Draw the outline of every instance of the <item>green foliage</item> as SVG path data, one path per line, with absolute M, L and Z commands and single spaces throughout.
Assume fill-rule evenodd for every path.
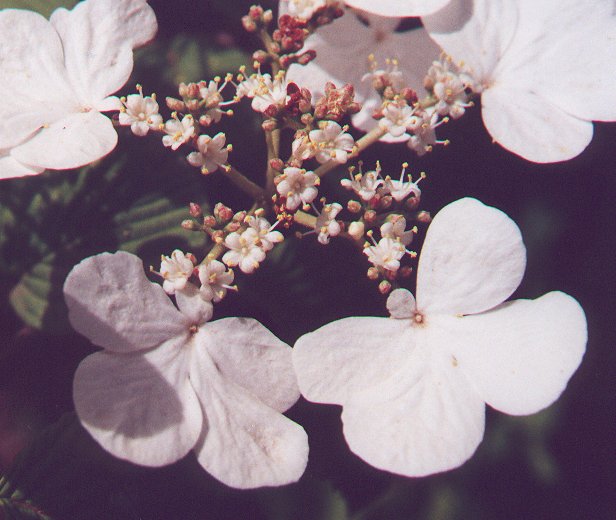
M 52 12 L 59 7 L 72 8 L 77 2 L 77 0 L 0 0 L 0 8 L 9 8 L 26 9 L 37 12 L 48 18 Z

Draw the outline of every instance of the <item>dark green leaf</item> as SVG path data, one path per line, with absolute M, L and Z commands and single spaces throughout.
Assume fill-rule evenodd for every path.
M 77 0 L 0 0 L 0 8 L 10 8 L 25 9 L 37 12 L 48 18 L 54 10 L 60 7 L 72 8 L 77 2 Z

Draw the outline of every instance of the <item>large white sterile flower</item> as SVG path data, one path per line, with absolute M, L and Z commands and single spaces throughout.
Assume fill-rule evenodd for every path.
M 562 292 L 551 292 L 535 300 L 503 301 L 515 291 L 524 274 L 526 255 L 519 229 L 504 213 L 467 197 L 448 205 L 436 215 L 427 232 L 418 267 L 416 301 L 408 290 L 399 289 L 391 293 L 387 304 L 392 318 L 352 317 L 338 320 L 299 338 L 292 353 L 301 393 L 310 401 L 343 405 L 344 435 L 352 451 L 374 467 L 409 476 L 421 476 L 455 468 L 472 456 L 484 434 L 484 402 L 502 412 L 520 416 L 537 412 L 555 401 L 582 360 L 587 337 L 585 314 L 576 300 Z
M 58 169 L 75 168 L 96 160 L 110 152 L 117 144 L 117 134 L 110 119 L 102 115 L 102 111 L 119 110 L 123 107 L 118 98 L 110 96 L 125 84 L 133 68 L 133 49 L 148 42 L 155 34 L 157 25 L 154 13 L 145 0 L 86 0 L 70 10 L 56 9 L 49 20 L 36 13 L 24 10 L 4 9 L 0 13 L 0 141 L 0 179 L 38 173 L 47 168 Z
M 377 125 L 372 116 L 375 110 L 381 109 L 381 98 L 373 87 L 370 78 L 364 77 L 373 69 L 375 62 L 378 67 L 386 68 L 387 60 L 397 60 L 401 83 L 423 93 L 423 79 L 440 50 L 431 40 L 423 28 L 404 32 L 394 32 L 401 20 L 396 18 L 388 18 L 347 10 L 346 14 L 331 24 L 321 27 L 306 40 L 305 48 L 315 50 L 318 56 L 306 66 L 292 65 L 288 73 L 289 80 L 309 89 L 313 93 L 312 100 L 316 101 L 323 95 L 326 82 L 331 81 L 338 87 L 348 83 L 355 87 L 355 100 L 363 105 L 362 110 L 352 117 L 353 125 L 366 131 Z M 388 135 L 382 139 L 386 141 L 397 140 Z
M 505 148 L 529 160 L 542 163 L 567 160 L 581 153 L 591 140 L 593 132 L 592 121 L 616 121 L 616 77 L 613 72 L 616 66 L 616 16 L 612 0 L 463 0 L 453 0 L 446 8 L 422 19 L 431 36 L 456 62 L 463 61 L 480 90 L 483 120 L 492 137 Z
M 140 259 L 128 253 L 120 252 L 113 254 L 105 253 L 86 259 L 72 269 L 63 287 L 72 327 L 103 349 L 82 361 L 75 374 L 73 393 L 76 410 L 81 423 L 104 448 L 117 457 L 146 466 L 161 466 L 177 461 L 193 450 L 202 466 L 216 478 L 230 486 L 241 488 L 281 485 L 299 480 L 307 464 L 308 445 L 304 429 L 281 414 L 296 402 L 299 396 L 291 360 L 291 349 L 255 320 L 243 318 L 227 318 L 211 322 L 212 304 L 204 300 L 196 286 L 190 283 L 175 293 L 178 311 L 160 286 L 147 280 Z
M 405 17 L 420 16 L 430 14 L 444 7 L 450 0 L 349 0 L 345 0 L 346 4 L 352 7 L 358 8 L 377 15 L 393 17 Z

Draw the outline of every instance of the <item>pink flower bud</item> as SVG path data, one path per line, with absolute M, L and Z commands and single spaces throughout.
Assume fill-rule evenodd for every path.
M 202 215 L 202 209 L 200 205 L 196 203 L 192 202 L 190 202 L 189 207 L 189 212 L 192 217 L 196 218 L 200 218 Z
M 166 103 L 169 109 L 173 111 L 175 111 L 182 112 L 186 110 L 186 107 L 183 101 L 180 100 L 172 97 L 167 97 L 166 99 Z
M 198 224 L 195 221 L 188 219 L 182 221 L 181 226 L 184 229 L 191 231 L 196 231 L 200 229 Z
M 382 280 L 384 281 L 381 281 L 378 287 L 380 293 L 384 295 L 389 293 L 390 292 L 392 287 L 390 282 L 386 280 Z
M 378 279 L 379 278 L 379 274 L 378 269 L 374 267 L 370 267 L 367 272 L 367 276 L 369 279 L 374 281 Z
M 362 208 L 361 204 L 357 201 L 353 200 L 349 200 L 347 204 L 347 208 L 349 212 L 354 213 L 358 213 L 360 212 Z

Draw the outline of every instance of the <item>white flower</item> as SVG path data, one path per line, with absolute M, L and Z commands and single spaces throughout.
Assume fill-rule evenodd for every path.
M 336 0 L 282 0 L 281 7 L 286 4 L 286 9 L 281 12 L 283 14 L 285 13 L 295 17 L 307 20 L 311 18 L 315 11 L 326 6 L 326 5 L 334 2 Z
M 346 128 L 333 121 L 323 121 L 318 130 L 313 130 L 309 132 L 309 138 L 315 150 L 315 158 L 321 163 L 325 163 L 331 160 L 341 164 L 347 162 L 348 156 L 352 151 L 355 143 L 352 135 L 346 132 Z
M 188 162 L 193 166 L 201 168 L 202 173 L 207 174 L 215 171 L 227 162 L 229 151 L 229 146 L 225 146 L 226 138 L 224 133 L 220 132 L 213 137 L 206 135 L 201 135 L 197 140 L 197 147 L 199 151 L 192 152 L 187 157 Z
M 301 205 L 305 205 L 314 201 L 318 194 L 318 190 L 316 186 L 319 184 L 319 179 L 313 172 L 294 167 L 286 167 L 284 173 L 280 177 L 280 181 L 277 185 L 277 192 L 282 196 L 286 198 L 285 203 L 286 208 L 291 211 L 295 210 Z
M 154 97 L 147 96 L 143 96 L 142 86 L 137 86 L 138 94 L 131 94 L 121 100 L 123 106 L 120 111 L 119 118 L 120 125 L 125 126 L 130 126 L 133 133 L 138 136 L 146 136 L 150 129 L 159 129 L 163 121 L 162 117 L 159 113 L 159 106 Z
M 323 207 L 322 212 L 318 215 L 316 223 L 315 230 L 318 234 L 318 242 L 324 245 L 328 244 L 330 240 L 330 237 L 337 236 L 341 231 L 341 227 L 339 222 L 335 220 L 338 214 L 342 209 L 341 205 L 337 203 L 327 204 Z
M 418 110 L 410 119 L 408 129 L 411 134 L 407 142 L 407 146 L 412 150 L 416 152 L 418 156 L 423 156 L 428 152 L 432 151 L 433 145 L 438 144 L 448 144 L 447 140 L 437 140 L 435 129 L 446 121 L 445 119 L 440 119 L 438 114 L 435 110 L 430 111 Z
M 232 269 L 227 270 L 224 264 L 216 260 L 212 260 L 198 266 L 198 275 L 202 284 L 200 290 L 202 297 L 207 301 L 220 302 L 226 294 L 228 289 L 233 289 L 231 285 L 234 280 L 234 273 Z
M 437 113 L 441 116 L 450 116 L 455 119 L 459 118 L 465 113 L 465 109 L 472 106 L 469 101 L 469 97 L 466 92 L 467 85 L 473 86 L 474 82 L 468 77 L 466 72 L 459 71 L 457 66 L 455 66 L 449 57 L 444 57 L 433 62 L 424 81 L 424 86 L 430 88 L 437 101 L 434 107 Z
M 275 231 L 275 227 L 279 224 L 279 220 L 272 226 L 266 218 L 250 216 L 245 220 L 249 225 L 249 229 L 254 229 L 258 236 L 261 249 L 265 252 L 270 251 L 274 246 L 274 244 L 282 242 L 284 240 L 284 236 L 279 231 Z
M 254 228 L 250 227 L 241 233 L 235 232 L 230 233 L 225 239 L 224 245 L 230 250 L 223 255 L 222 260 L 227 266 L 233 267 L 238 266 L 242 272 L 249 274 L 253 272 L 265 258 L 266 254 L 261 245 L 259 234 Z
M 221 120 L 222 116 L 225 112 L 220 108 L 224 102 L 221 92 L 228 83 L 226 80 L 221 86 L 219 81 L 210 80 L 206 85 L 205 83 L 200 87 L 199 92 L 200 96 L 204 100 L 207 111 L 203 117 L 207 122 L 208 124 L 217 123 Z
M 400 259 L 405 255 L 405 249 L 400 241 L 389 237 L 386 237 L 381 239 L 378 243 L 364 248 L 363 252 L 371 263 L 377 267 L 381 267 L 392 272 L 396 272 L 400 267 Z
M 73 386 L 73 397 L 79 420 L 98 443 L 115 456 L 144 466 L 163 466 L 177 461 L 193 449 L 200 464 L 214 477 L 232 487 L 243 488 L 278 485 L 296 481 L 304 471 L 308 449 L 306 435 L 302 428 L 280 414 L 295 403 L 299 395 L 291 363 L 291 350 L 254 319 L 228 318 L 211 322 L 212 304 L 204 301 L 196 287 L 190 284 L 176 294 L 177 310 L 159 285 L 147 281 L 139 258 L 124 252 L 106 253 L 88 258 L 72 269 L 63 287 L 71 325 L 104 350 L 87 357 L 77 368 Z
M 430 14 L 437 11 L 449 3 L 451 0 L 381 0 L 377 1 L 371 0 L 344 0 L 347 5 L 375 14 L 383 16 L 400 17 L 415 17 Z
M 417 231 L 415 227 L 409 230 L 406 230 L 406 220 L 403 215 L 395 214 L 389 216 L 387 221 L 381 226 L 380 230 L 382 238 L 390 238 L 399 241 L 404 246 L 408 246 L 412 241 L 414 236 Z
M 383 184 L 383 189 L 384 193 L 389 194 L 398 202 L 403 200 L 412 193 L 415 197 L 419 198 L 421 195 L 421 191 L 417 184 L 426 176 L 422 171 L 420 178 L 415 182 L 413 182 L 411 176 L 406 174 L 407 163 L 405 163 L 401 172 L 399 180 L 394 180 L 389 176 L 386 177 Z M 405 175 L 407 179 L 405 182 Z
M 340 181 L 341 185 L 347 189 L 354 191 L 363 201 L 370 201 L 376 194 L 379 187 L 383 185 L 383 180 L 379 174 L 380 170 L 375 171 L 369 171 L 365 173 L 359 173 L 353 176 L 351 172 L 349 179 L 343 179 Z
M 165 256 L 161 256 L 161 260 L 160 275 L 164 278 L 163 288 L 167 294 L 174 295 L 176 291 L 184 289 L 188 280 L 192 275 L 194 269 L 194 265 L 191 259 L 180 250 L 177 249 L 172 252 L 171 257 Z
M 434 59 L 439 55 L 440 51 L 423 28 L 404 32 L 394 32 L 401 20 L 400 18 L 386 18 L 347 10 L 346 14 L 331 24 L 321 27 L 306 40 L 305 48 L 315 50 L 318 56 L 306 66 L 293 65 L 289 68 L 288 79 L 310 90 L 315 101 L 323 95 L 325 85 L 329 80 L 339 87 L 349 82 L 355 89 L 355 100 L 362 105 L 362 110 L 352 117 L 352 122 L 355 127 L 368 131 L 377 125 L 377 121 L 372 117 L 374 112 L 381 109 L 382 100 L 366 74 L 372 70 L 375 63 L 384 65 L 392 60 L 398 64 L 394 74 L 399 85 L 405 85 L 424 94 L 423 79 Z M 388 142 L 400 140 L 387 133 L 381 140 Z
M 171 149 L 175 151 L 183 144 L 193 137 L 195 131 L 194 118 L 189 114 L 184 116 L 181 121 L 174 113 L 174 117 L 166 122 L 164 126 L 164 130 L 167 135 L 163 136 L 162 140 L 164 147 L 171 147 Z
M 253 94 L 252 106 L 253 110 L 264 113 L 270 106 L 283 106 L 287 99 L 287 82 L 283 75 L 278 75 L 272 80 L 270 74 L 256 75 L 256 85 L 252 91 L 249 90 L 246 95 L 249 97 Z
M 535 413 L 555 401 L 582 360 L 587 337 L 585 314 L 576 300 L 560 292 L 551 292 L 535 300 L 519 300 L 503 303 L 519 285 L 525 269 L 526 253 L 518 227 L 504 213 L 467 198 L 449 204 L 437 214 L 428 229 L 418 267 L 416 301 L 407 290 L 396 290 L 389 296 L 388 305 L 392 318 L 354 317 L 338 320 L 300 338 L 293 349 L 293 359 L 301 392 L 310 401 L 343 405 L 342 417 L 345 438 L 352 451 L 374 467 L 409 476 L 422 476 L 455 468 L 469 459 L 483 438 L 485 403 L 507 414 L 520 415 Z
M 414 115 L 414 109 L 409 106 L 406 102 L 388 102 L 382 110 L 383 118 L 379 120 L 379 126 L 383 129 L 387 131 L 389 136 L 388 142 L 405 142 L 411 137 L 407 132 L 407 128 L 413 124 L 412 118 Z
M 542 163 L 567 160 L 581 153 L 592 139 L 593 129 L 592 121 L 616 121 L 616 77 L 613 72 L 616 65 L 616 19 L 613 0 L 546 0 L 539 2 L 528 0 L 455 0 L 446 8 L 422 20 L 430 35 L 456 62 L 464 61 L 481 94 L 482 115 L 485 126 L 495 141 L 507 149 L 529 160 Z
M 133 67 L 132 48 L 143 45 L 153 38 L 157 25 L 154 13 L 145 0 L 87 0 L 77 4 L 73 10 L 57 9 L 48 20 L 36 13 L 24 10 L 6 9 L 0 11 L 0 148 L 0 178 L 17 177 L 41 172 L 45 169 L 71 169 L 90 163 L 109 153 L 117 145 L 117 134 L 110 119 L 100 112 L 118 110 L 122 107 L 118 97 L 109 97 L 127 82 Z

